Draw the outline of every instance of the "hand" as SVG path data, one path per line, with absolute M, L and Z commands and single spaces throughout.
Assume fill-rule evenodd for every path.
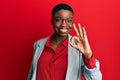
M 75 48 L 79 50 L 86 58 L 90 59 L 92 55 L 92 53 L 88 40 L 86 33 L 86 31 L 84 27 L 82 27 L 82 29 L 80 24 L 78 24 L 78 30 L 75 25 L 74 23 L 73 25 L 74 29 L 76 33 L 76 36 L 73 36 L 70 41 L 70 45 Z M 76 40 L 77 43 L 75 43 Z

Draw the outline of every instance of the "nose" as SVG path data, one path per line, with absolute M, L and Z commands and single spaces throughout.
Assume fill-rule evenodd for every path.
M 64 19 L 61 24 L 63 27 L 66 27 L 67 25 L 66 21 Z

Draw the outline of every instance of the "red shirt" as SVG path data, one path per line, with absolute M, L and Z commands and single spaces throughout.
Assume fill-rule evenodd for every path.
M 66 73 L 67 69 L 68 61 L 68 52 L 67 54 L 68 50 L 68 38 L 58 45 L 55 51 L 53 49 L 51 45 L 50 44 L 50 37 L 46 43 L 45 47 L 38 61 L 37 77 L 37 80 L 65 80 Z M 96 65 L 92 63 L 95 63 L 95 58 L 93 57 L 89 60 L 87 60 L 87 59 L 83 57 L 85 64 L 88 68 L 92 68 Z

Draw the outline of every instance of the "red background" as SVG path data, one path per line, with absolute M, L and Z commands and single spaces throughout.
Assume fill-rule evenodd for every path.
M 120 1 L 118 0 L 61 0 L 31 0 L 1 0 L 0 3 L 0 80 L 26 80 L 33 55 L 33 43 L 37 40 L 43 37 L 47 36 L 53 32 L 50 21 L 51 15 L 51 10 L 54 5 L 58 3 L 63 2 L 67 3 L 72 6 L 75 12 L 75 22 L 76 24 L 80 22 L 82 26 L 86 28 L 90 44 L 94 54 L 100 61 L 101 65 L 101 69 L 103 76 L 103 80 L 117 80 L 119 79 L 120 63 L 119 59 L 120 59 L 119 55 L 120 49 L 119 47 L 120 43 L 120 38 L 119 34 L 120 34 L 119 30 L 120 24 Z M 70 33 L 74 33 L 73 31 Z

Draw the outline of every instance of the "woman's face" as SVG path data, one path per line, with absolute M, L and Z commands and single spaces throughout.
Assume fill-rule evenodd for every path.
M 54 28 L 55 34 L 56 34 L 62 37 L 66 37 L 68 35 L 72 28 L 73 24 L 73 15 L 71 11 L 62 9 L 58 11 L 57 11 L 52 19 L 52 23 Z

